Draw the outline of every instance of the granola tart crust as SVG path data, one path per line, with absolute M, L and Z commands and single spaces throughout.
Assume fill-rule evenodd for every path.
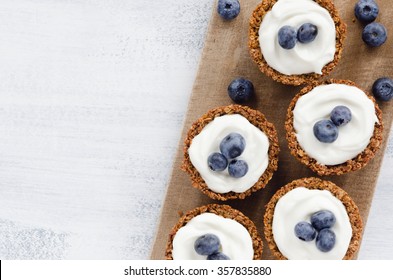
M 263 0 L 255 9 L 249 21 L 248 44 L 249 52 L 253 60 L 257 65 L 261 72 L 270 77 L 276 81 L 284 84 L 297 86 L 299 85 L 318 80 L 324 76 L 328 75 L 338 63 L 342 55 L 343 47 L 346 34 L 347 26 L 341 19 L 336 8 L 331 0 L 315 0 L 319 5 L 327 10 L 331 16 L 335 24 L 336 30 L 336 51 L 333 60 L 324 66 L 322 70 L 322 74 L 318 74 L 314 73 L 297 75 L 286 75 L 279 72 L 268 65 L 262 54 L 259 42 L 259 28 L 266 13 L 271 10 L 273 6 L 278 0 Z
M 373 135 L 367 147 L 359 154 L 356 157 L 338 165 L 324 165 L 319 163 L 308 155 L 300 146 L 297 140 L 296 133 L 293 124 L 293 109 L 295 108 L 297 100 L 302 96 L 306 94 L 319 85 L 334 84 L 332 83 L 344 84 L 357 87 L 354 82 L 347 80 L 340 80 L 333 79 L 320 83 L 312 83 L 303 88 L 292 100 L 289 106 L 287 113 L 285 125 L 286 133 L 286 137 L 291 154 L 302 163 L 321 176 L 328 175 L 341 175 L 349 172 L 358 170 L 365 166 L 375 155 L 382 143 L 383 139 L 383 127 L 382 112 L 379 108 L 373 96 L 362 89 L 358 87 L 360 89 L 367 95 L 367 97 L 373 101 L 377 118 L 379 122 L 375 124 Z
M 217 200 L 225 201 L 229 199 L 243 199 L 255 192 L 265 187 L 272 177 L 278 166 L 278 160 L 279 148 L 277 132 L 273 124 L 268 121 L 262 113 L 246 106 L 236 105 L 230 105 L 228 106 L 218 107 L 209 111 L 192 124 L 184 142 L 184 158 L 181 169 L 189 174 L 192 182 L 192 186 L 211 198 Z M 201 132 L 203 128 L 215 118 L 221 116 L 230 114 L 239 114 L 246 118 L 251 123 L 265 133 L 269 140 L 269 149 L 268 151 L 269 163 L 264 173 L 260 177 L 258 181 L 249 189 L 241 193 L 237 193 L 232 191 L 227 193 L 217 193 L 209 189 L 207 185 L 197 170 L 192 164 L 188 152 L 188 150 L 192 142 L 192 139 Z
M 274 239 L 272 226 L 275 206 L 280 198 L 290 191 L 298 187 L 304 187 L 311 189 L 328 190 L 338 199 L 342 202 L 346 209 L 348 214 L 352 229 L 352 237 L 346 253 L 343 259 L 346 260 L 353 259 L 360 246 L 361 239 L 363 228 L 363 223 L 357 205 L 345 191 L 333 183 L 329 181 L 322 180 L 314 177 L 310 177 L 308 178 L 304 178 L 292 181 L 277 191 L 266 206 L 266 211 L 264 217 L 264 234 L 269 248 L 276 259 L 283 260 L 287 260 L 287 258 L 280 252 Z
M 262 239 L 259 234 L 255 225 L 250 219 L 241 212 L 227 205 L 212 204 L 208 204 L 191 210 L 181 217 L 177 224 L 174 226 L 169 235 L 165 253 L 165 258 L 168 260 L 173 260 L 172 252 L 173 246 L 173 240 L 177 232 L 180 228 L 184 226 L 194 217 L 203 213 L 212 213 L 223 217 L 232 219 L 238 222 L 246 228 L 250 235 L 253 243 L 254 254 L 253 259 L 256 260 L 260 260 L 262 257 L 263 247 L 263 243 Z

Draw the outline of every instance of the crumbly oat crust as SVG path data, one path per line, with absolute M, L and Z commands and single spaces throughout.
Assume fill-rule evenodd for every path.
M 264 217 L 264 233 L 269 247 L 276 259 L 285 260 L 287 259 L 279 250 L 274 240 L 272 225 L 275 207 L 279 199 L 287 193 L 297 187 L 304 187 L 311 189 L 328 190 L 337 198 L 342 202 L 346 209 L 349 217 L 352 229 L 352 237 L 347 252 L 343 259 L 353 259 L 360 246 L 361 236 L 363 229 L 363 223 L 357 206 L 347 193 L 342 189 L 330 181 L 325 181 L 318 178 L 310 177 L 311 178 L 306 178 L 295 180 L 278 190 L 273 196 L 266 206 L 266 211 Z
M 373 136 L 370 140 L 370 142 L 363 152 L 358 155 L 354 158 L 338 165 L 326 165 L 320 164 L 314 159 L 307 155 L 306 151 L 301 148 L 297 140 L 296 133 L 293 124 L 293 110 L 297 101 L 302 95 L 306 94 L 319 85 L 336 83 L 349 85 L 352 86 L 357 86 L 354 82 L 347 80 L 336 80 L 332 79 L 321 83 L 313 83 L 306 86 L 292 99 L 287 112 L 286 123 L 285 121 L 286 136 L 291 154 L 302 163 L 321 176 L 326 175 L 339 175 L 360 169 L 366 165 L 374 156 L 381 146 L 383 138 L 383 128 L 382 113 L 374 99 L 371 95 L 363 90 L 366 94 L 373 102 L 375 105 L 375 110 L 379 123 L 375 124 Z
M 346 36 L 346 25 L 339 16 L 338 12 L 333 3 L 329 0 L 315 0 L 318 4 L 327 10 L 330 14 L 336 26 L 336 50 L 333 61 L 324 66 L 322 70 L 322 75 L 314 73 L 298 75 L 285 75 L 277 71 L 269 66 L 263 56 L 260 48 L 258 32 L 264 16 L 269 11 L 270 11 L 277 0 L 262 0 L 262 2 L 257 6 L 252 15 L 249 22 L 249 40 L 248 45 L 250 54 L 253 60 L 261 71 L 274 80 L 281 83 L 291 85 L 300 85 L 312 81 L 316 81 L 322 77 L 329 74 L 337 64 L 341 57 L 342 53 L 344 40 Z
M 250 235 L 252 239 L 253 243 L 254 255 L 253 259 L 257 260 L 261 259 L 262 255 L 263 247 L 263 243 L 261 238 L 253 222 L 246 216 L 241 212 L 227 205 L 210 204 L 208 205 L 202 206 L 194 209 L 186 213 L 173 228 L 169 235 L 169 237 L 166 248 L 165 256 L 167 260 L 172 260 L 173 239 L 179 229 L 187 224 L 194 217 L 203 213 L 212 213 L 223 217 L 232 219 L 240 223 L 246 228 Z
M 181 169 L 189 174 L 192 182 L 192 186 L 198 189 L 211 198 L 216 200 L 220 200 L 224 201 L 230 199 L 243 199 L 258 190 L 264 188 L 278 167 L 278 157 L 279 149 L 277 133 L 273 124 L 267 121 L 265 117 L 261 112 L 252 109 L 246 106 L 234 105 L 228 105 L 230 106 L 219 107 L 211 110 L 205 114 L 195 122 L 192 125 L 185 139 L 184 152 L 184 160 Z M 230 192 L 221 194 L 211 191 L 205 182 L 191 162 L 189 157 L 188 150 L 192 142 L 192 139 L 201 132 L 204 127 L 215 118 L 227 114 L 239 114 L 248 119 L 248 121 L 266 134 L 269 140 L 270 145 L 268 150 L 269 162 L 268 166 L 257 182 L 249 189 L 241 193 Z

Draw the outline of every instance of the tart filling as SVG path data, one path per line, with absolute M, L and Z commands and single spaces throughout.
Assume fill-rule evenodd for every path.
M 322 74 L 322 70 L 325 65 L 334 60 L 334 56 L 336 51 L 336 30 L 334 22 L 328 11 L 312 0 L 279 0 L 273 7 L 264 17 L 259 30 L 259 41 L 262 54 L 269 66 L 281 73 L 287 75 L 298 75 L 312 73 Z M 286 49 L 280 46 L 278 37 L 279 31 L 283 26 L 290 26 L 297 30 L 306 23 L 309 23 L 316 26 L 318 30 L 318 34 L 312 42 L 306 43 L 297 43 L 292 49 Z
M 208 187 L 208 188 L 217 193 L 227 193 L 231 191 L 241 193 L 251 188 L 265 171 L 269 163 L 269 158 L 268 154 L 269 146 L 269 140 L 265 133 L 253 125 L 244 117 L 239 114 L 234 114 L 230 115 L 225 115 L 217 117 L 204 127 L 202 131 L 192 139 L 192 142 L 188 150 L 189 157 L 192 164 L 198 171 Z M 221 171 L 213 171 L 209 166 L 208 162 L 209 156 L 220 151 L 220 144 L 227 136 L 234 133 L 239 134 L 244 138 L 245 146 L 240 155 L 235 157 L 235 159 L 228 159 L 228 161 L 247 162 L 247 169 L 246 174 L 240 177 L 231 176 L 231 170 L 228 166 L 229 172 L 225 169 Z

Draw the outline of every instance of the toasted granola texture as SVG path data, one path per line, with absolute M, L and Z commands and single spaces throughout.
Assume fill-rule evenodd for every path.
M 173 228 L 169 235 L 167 244 L 166 249 L 165 256 L 167 260 L 173 260 L 172 252 L 173 246 L 173 240 L 177 232 L 180 228 L 184 226 L 193 218 L 203 213 L 211 213 L 227 218 L 232 219 L 238 222 L 246 228 L 250 235 L 253 243 L 254 255 L 253 260 L 260 260 L 262 257 L 263 247 L 263 243 L 262 239 L 259 234 L 255 225 L 250 219 L 241 212 L 227 205 L 210 204 L 203 206 L 199 207 L 192 210 L 183 215 L 178 222 Z
M 318 178 L 311 177 L 309 178 L 305 178 L 292 181 L 277 191 L 266 206 L 266 211 L 264 217 L 264 234 L 269 248 L 276 259 L 283 260 L 288 259 L 280 252 L 274 239 L 272 227 L 275 207 L 280 198 L 290 191 L 298 187 L 304 187 L 311 189 L 328 190 L 338 199 L 342 202 L 346 209 L 352 228 L 352 237 L 347 251 L 343 259 L 346 260 L 353 259 L 360 246 L 361 239 L 363 228 L 363 223 L 357 205 L 345 191 L 333 183 L 329 181 L 322 180 Z
M 336 51 L 333 60 L 322 68 L 322 74 L 318 74 L 314 73 L 298 75 L 285 75 L 270 67 L 264 58 L 260 47 L 259 38 L 259 28 L 266 13 L 270 11 L 277 0 L 263 0 L 255 9 L 249 21 L 249 40 L 248 45 L 250 54 L 253 60 L 262 72 L 276 81 L 284 84 L 296 86 L 321 79 L 324 76 L 328 75 L 338 63 L 342 54 L 344 41 L 346 37 L 346 24 L 341 19 L 332 1 L 328 0 L 315 0 L 318 4 L 327 10 L 331 16 L 336 26 Z
M 336 83 L 337 84 L 344 84 L 357 87 L 354 82 L 347 80 L 339 80 L 331 79 L 331 80 L 320 83 L 315 82 L 304 87 L 292 100 L 289 106 L 287 113 L 285 125 L 286 133 L 286 137 L 291 154 L 302 163 L 321 176 L 326 175 L 341 175 L 349 172 L 358 170 L 365 166 L 375 155 L 382 143 L 383 139 L 383 129 L 382 112 L 375 101 L 374 97 L 370 94 L 363 90 L 369 99 L 372 100 L 375 106 L 375 110 L 378 121 L 375 125 L 373 135 L 368 145 L 363 152 L 356 156 L 356 157 L 338 165 L 324 165 L 319 163 L 308 155 L 306 151 L 301 148 L 297 140 L 296 133 L 293 122 L 294 120 L 293 109 L 295 108 L 297 100 L 302 96 L 306 94 L 319 85 Z
M 279 148 L 277 132 L 273 124 L 269 122 L 261 112 L 252 109 L 246 106 L 236 105 L 228 105 L 230 106 L 219 107 L 211 110 L 194 122 L 189 130 L 184 143 L 184 159 L 181 169 L 189 174 L 192 182 L 192 186 L 213 199 L 224 201 L 230 199 L 243 199 L 255 192 L 265 187 L 278 167 L 278 160 Z M 258 128 L 267 135 L 269 142 L 269 148 L 268 152 L 269 162 L 268 166 L 257 182 L 249 189 L 241 193 L 236 193 L 232 191 L 227 193 L 217 193 L 209 189 L 207 185 L 197 170 L 192 164 L 189 156 L 188 151 L 194 137 L 200 133 L 207 124 L 217 117 L 231 114 L 239 114 L 243 116 L 252 124 Z

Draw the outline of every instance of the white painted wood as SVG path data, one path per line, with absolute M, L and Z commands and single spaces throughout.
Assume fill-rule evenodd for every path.
M 213 0 L 162 1 L 156 0 L 0 0 L 0 255 L 0 259 L 148 259 L 173 159 L 178 143 L 183 120 L 202 49 Z M 393 207 L 389 200 L 393 198 L 392 175 L 389 170 L 393 165 L 393 144 L 389 144 L 360 255 L 361 258 L 393 258 Z

